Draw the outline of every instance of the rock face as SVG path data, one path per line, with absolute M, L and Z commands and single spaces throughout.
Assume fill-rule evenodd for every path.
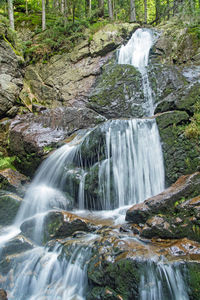
M 11 225 L 16 215 L 22 200 L 21 198 L 13 193 L 6 192 L 2 190 L 0 192 L 0 225 Z
M 72 53 L 54 56 L 47 64 L 43 64 L 39 63 L 35 66 L 30 66 L 26 69 L 25 78 L 25 83 L 24 88 L 20 96 L 23 102 L 32 104 L 32 103 L 37 102 L 52 107 L 64 105 L 65 106 L 77 106 L 84 105 L 88 98 L 88 95 L 95 81 L 97 75 L 101 74 L 101 68 L 106 61 L 113 55 L 108 54 L 117 48 L 123 41 L 128 36 L 140 26 L 137 24 L 118 24 L 112 25 L 107 25 L 101 30 L 97 32 L 91 37 L 86 37 L 79 45 L 74 48 Z
M 20 91 L 23 86 L 23 79 L 21 70 L 19 62 L 17 57 L 15 53 L 7 41 L 3 39 L 0 34 L 0 117 L 11 116 L 11 117 L 15 116 L 18 110 L 16 106 L 19 96 Z
M 140 225 L 140 235 L 149 238 L 155 237 L 168 238 L 177 238 L 188 237 L 195 240 L 200 241 L 199 232 L 200 208 L 200 173 L 198 172 L 191 175 L 183 176 L 173 185 L 160 194 L 148 199 L 143 203 L 135 205 L 127 211 L 126 220 Z
M 143 105 L 145 101 L 142 86 L 142 81 L 141 74 L 133 66 L 125 65 L 119 65 L 111 63 L 104 67 L 103 73 L 97 80 L 94 88 L 90 96 L 88 106 L 99 113 L 103 114 L 106 118 L 135 117 L 142 117 L 144 114 Z
M 17 116 L 11 123 L 9 136 L 10 144 L 9 142 L 10 153 L 18 158 L 15 163 L 18 169 L 28 175 L 32 175 L 46 154 L 55 147 L 58 142 L 62 141 L 66 138 L 80 129 L 82 129 L 95 126 L 106 119 L 88 108 L 60 108 L 42 111 L 40 114 L 36 115 L 30 113 L 22 116 Z
M 50 212 L 44 217 L 43 228 L 43 232 L 41 233 L 43 237 L 41 242 L 45 244 L 48 241 L 52 239 L 61 238 L 59 239 L 64 238 L 72 236 L 76 232 L 89 232 L 94 231 L 95 227 L 88 220 L 67 212 Z M 20 228 L 24 236 L 34 239 L 34 235 L 35 225 L 37 221 L 36 218 L 31 218 L 23 223 Z
M 199 159 L 199 149 L 200 145 L 199 143 L 199 139 L 191 138 L 186 136 L 185 129 L 189 121 L 189 114 L 185 111 L 178 111 L 170 111 L 156 116 L 159 131 L 161 139 L 164 158 L 165 168 L 166 184 L 169 185 L 176 181 L 181 175 L 191 173 L 197 171 L 200 162 Z
M 0 189 L 1 189 L 18 193 L 23 195 L 25 191 L 23 185 L 28 182 L 28 178 L 22 174 L 21 174 L 17 171 L 10 169 L 3 169 L 5 170 L 0 170 Z
M 198 31 L 197 27 L 181 28 L 176 23 L 176 19 L 163 25 L 160 25 L 158 29 L 160 29 L 161 33 L 160 37 L 154 47 L 153 51 L 160 56 L 162 62 L 172 63 L 176 64 L 180 64 L 188 62 L 193 62 L 198 64 L 200 62 L 199 51 L 200 42 L 198 36 Z

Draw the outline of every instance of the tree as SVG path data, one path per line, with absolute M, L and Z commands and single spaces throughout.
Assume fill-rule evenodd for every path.
M 98 0 L 98 2 L 99 14 L 98 12 L 99 17 L 103 17 L 104 15 L 104 0 Z
M 113 11 L 112 0 L 108 0 L 108 5 L 109 17 L 112 21 L 114 19 L 113 15 Z
M 144 23 L 147 24 L 147 0 L 144 0 Z
M 9 18 L 10 26 L 13 30 L 15 29 L 14 24 L 14 15 L 13 4 L 13 0 L 8 0 L 8 10 Z
M 130 0 L 130 22 L 136 22 L 136 17 L 135 4 L 135 0 Z
M 45 0 L 42 0 L 42 30 L 44 31 L 46 28 L 46 13 Z

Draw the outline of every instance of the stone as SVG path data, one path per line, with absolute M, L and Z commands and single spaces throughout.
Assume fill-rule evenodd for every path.
M 3 257 L 15 254 L 21 253 L 25 251 L 27 251 L 33 249 L 34 246 L 31 241 L 30 241 L 22 235 L 21 234 L 8 241 L 1 249 L 0 253 L 1 257 Z
M 160 114 L 156 115 L 156 119 L 161 139 L 163 153 L 164 159 L 165 171 L 166 185 L 168 186 L 175 182 L 179 177 L 186 174 L 190 174 L 198 170 L 198 167 L 200 163 L 199 158 L 199 140 L 192 139 L 186 136 L 185 132 L 185 128 L 189 122 L 189 114 L 185 111 L 170 111 Z
M 20 197 L 13 193 L 11 193 L 1 190 L 0 193 L 0 225 L 8 225 L 12 224 L 13 221 L 16 216 L 17 213 L 22 200 Z
M 22 174 L 21 175 L 18 171 L 8 168 L 9 169 L 0 170 L 0 189 L 6 190 L 18 193 L 21 195 L 23 195 L 25 191 L 24 184 L 27 184 L 28 182 L 28 178 Z
M 145 115 L 145 112 L 141 104 L 145 102 L 142 86 L 142 81 L 141 74 L 134 67 L 129 65 L 124 65 L 112 64 L 104 67 L 102 75 L 98 78 L 90 95 L 89 101 L 87 105 L 89 107 L 108 118 L 133 117 L 141 117 Z
M 101 122 L 105 121 L 105 118 L 97 113 L 87 108 L 67 108 L 61 107 L 50 110 L 43 110 L 36 115 L 30 113 L 22 116 L 18 116 L 11 122 L 9 136 L 9 151 L 11 155 L 16 155 L 18 159 L 15 162 L 16 167 L 28 176 L 33 176 L 36 169 L 44 158 L 47 153 L 46 149 L 54 150 L 57 144 L 80 129 L 84 129 L 89 127 L 93 127 Z
M 8 300 L 6 291 L 4 289 L 0 289 L 0 300 Z
M 76 232 L 89 232 L 93 231 L 95 227 L 90 224 L 89 220 L 88 220 L 67 212 L 60 212 L 54 211 L 56 212 L 50 212 L 44 217 L 43 224 L 43 229 L 41 233 L 41 242 L 44 244 L 50 240 L 55 239 L 59 239 L 68 237 L 72 236 Z M 34 241 L 34 232 L 37 221 L 36 216 L 22 223 L 20 228 L 24 236 Z
M 186 199 L 191 198 L 196 194 L 200 194 L 200 173 L 197 172 L 191 175 L 186 175 L 179 178 L 176 183 L 161 193 L 144 201 L 144 203 L 137 204 L 128 210 L 126 214 L 126 220 L 131 221 L 138 224 L 140 223 L 145 223 L 149 217 L 156 214 L 168 212 L 168 213 L 173 212 L 175 203 L 183 198 Z
M 19 96 L 20 90 L 22 89 L 23 83 L 22 71 L 19 62 L 15 53 L 10 46 L 8 42 L 0 37 L 0 118 L 7 116 L 12 116 L 16 115 L 17 111 L 16 109 L 13 109 L 13 106 L 17 104 L 17 100 Z

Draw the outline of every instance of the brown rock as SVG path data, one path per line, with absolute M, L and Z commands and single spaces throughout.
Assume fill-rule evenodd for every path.
M 8 300 L 6 291 L 4 289 L 0 289 L 0 300 Z

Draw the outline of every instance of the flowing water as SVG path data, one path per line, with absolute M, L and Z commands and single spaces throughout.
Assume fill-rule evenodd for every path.
M 90 144 L 90 138 L 96 129 L 78 134 L 76 139 L 57 150 L 41 165 L 33 181 L 28 189 L 13 226 L 4 230 L 0 237 L 0 244 L 4 246 L 12 238 L 20 233 L 20 226 L 25 220 L 34 217 L 36 221 L 32 236 L 32 240 L 37 244 L 33 249 L 10 258 L 12 267 L 8 275 L 2 282 L 2 287 L 9 291 L 10 299 L 25 300 L 47 299 L 52 300 L 86 300 L 87 280 L 87 262 L 90 258 L 92 246 L 98 239 L 95 235 L 85 235 L 82 241 L 72 247 L 68 244 L 68 250 L 72 249 L 70 258 L 63 254 L 63 245 L 57 244 L 53 247 L 47 244 L 45 248 L 41 246 L 44 217 L 49 210 L 56 209 L 100 209 L 104 218 L 109 217 L 118 218 L 117 223 L 124 222 L 125 206 L 140 202 L 164 190 L 164 172 L 162 152 L 156 121 L 150 118 L 145 119 L 119 120 L 111 120 L 98 127 L 103 138 L 103 153 L 97 153 L 97 159 L 94 163 L 90 157 L 82 158 L 82 148 L 84 143 Z M 187 293 L 183 288 L 184 281 L 179 271 L 174 267 L 151 263 L 142 276 L 140 284 L 140 300 L 159 300 L 168 299 L 164 296 L 163 281 L 168 287 L 168 293 L 172 300 L 188 299 Z M 154 42 L 155 38 L 150 30 L 139 29 L 134 34 L 126 46 L 122 46 L 119 53 L 119 64 L 130 64 L 138 69 L 142 76 L 145 99 L 146 117 L 153 116 L 153 95 L 149 83 L 147 71 L 149 52 Z M 97 167 L 96 199 L 86 193 L 86 185 L 89 174 Z M 70 184 L 70 180 L 75 178 L 79 182 L 78 187 Z M 175 293 L 175 283 L 179 292 Z M 100 212 L 96 212 L 97 216 Z
M 176 263 L 172 264 L 164 262 L 157 262 L 153 260 L 149 260 L 144 266 L 144 272 L 141 277 L 139 291 L 140 289 L 140 300 L 159 300 L 157 299 L 167 300 L 171 299 L 176 300 L 189 300 L 187 286 L 185 283 L 184 276 L 186 272 L 183 268 L 181 270 L 181 263 Z

